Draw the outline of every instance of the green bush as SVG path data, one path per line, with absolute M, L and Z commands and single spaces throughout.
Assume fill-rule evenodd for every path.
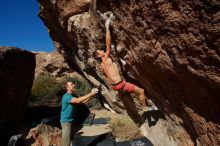
M 44 74 L 40 76 L 39 76 L 34 80 L 31 92 L 31 96 L 29 102 L 32 103 L 38 102 L 40 104 L 47 104 L 47 101 L 49 105 L 51 101 L 52 102 L 55 104 L 59 104 L 60 100 L 61 100 L 61 96 L 60 94 L 64 93 L 64 90 L 61 83 L 56 81 L 56 80 L 52 75 L 48 74 Z
M 44 96 L 48 96 L 49 93 L 54 91 L 56 88 L 56 82 L 54 78 L 52 78 L 54 77 L 48 74 L 44 74 L 44 75 L 37 77 L 34 81 L 31 92 L 32 94 L 32 96 L 40 97 Z

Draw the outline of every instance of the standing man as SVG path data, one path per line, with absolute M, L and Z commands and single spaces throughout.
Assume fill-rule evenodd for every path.
M 104 74 L 107 78 L 108 82 L 112 85 L 112 89 L 116 91 L 122 92 L 135 93 L 139 95 L 139 100 L 143 108 L 143 111 L 148 111 L 148 109 L 146 103 L 146 98 L 144 94 L 144 90 L 141 88 L 122 79 L 119 69 L 116 63 L 112 61 L 113 60 L 109 57 L 111 48 L 111 37 L 109 27 L 111 19 L 113 16 L 109 16 L 109 19 L 108 17 L 105 24 L 106 30 L 106 52 L 105 52 L 102 50 L 98 49 L 94 54 L 95 58 L 98 60 L 102 59 L 101 60 L 101 67 Z
M 69 81 L 69 82 L 66 83 L 66 87 L 67 93 L 63 95 L 62 99 L 62 103 L 61 118 L 60 120 L 62 129 L 62 146 L 70 146 L 71 141 L 76 133 L 80 128 L 77 124 L 73 123 L 78 119 L 74 119 L 77 117 L 74 117 L 76 111 L 74 105 L 82 103 L 84 103 L 90 100 L 91 97 L 98 93 L 98 89 L 96 88 L 92 89 L 92 90 L 89 94 L 77 98 L 72 95 L 74 93 L 75 89 L 75 85 L 74 83 Z

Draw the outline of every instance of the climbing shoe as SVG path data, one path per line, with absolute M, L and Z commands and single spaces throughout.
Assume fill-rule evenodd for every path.
M 144 112 L 145 112 L 149 111 L 148 107 L 145 107 L 141 110 Z
M 154 108 L 156 107 L 154 106 L 149 106 L 151 107 L 146 107 L 141 110 L 144 112 L 153 111 L 154 110 L 158 110 Z

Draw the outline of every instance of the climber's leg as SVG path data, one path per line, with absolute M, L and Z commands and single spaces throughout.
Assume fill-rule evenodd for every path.
M 147 110 L 147 104 L 146 103 L 147 99 L 144 93 L 144 89 L 141 88 L 135 85 L 134 93 L 135 93 L 139 95 L 139 100 L 143 108 L 143 110 Z
M 123 90 L 127 92 L 132 93 L 138 94 L 139 98 L 139 100 L 143 108 L 143 110 L 146 110 L 147 112 L 147 107 L 146 100 L 147 100 L 144 94 L 144 89 L 141 88 L 131 83 L 127 82 L 126 82 L 124 86 Z

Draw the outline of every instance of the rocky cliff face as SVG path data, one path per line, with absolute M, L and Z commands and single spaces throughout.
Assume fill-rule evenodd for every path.
M 124 78 L 137 84 L 145 89 L 146 93 L 167 116 L 166 120 L 158 122 L 159 127 L 163 127 L 163 130 L 156 131 L 154 127 L 149 127 L 148 131 L 155 134 L 148 134 L 150 139 L 156 145 L 163 145 L 158 142 L 156 134 L 160 133 L 164 135 L 161 140 L 171 139 L 169 145 L 220 145 L 220 119 L 218 115 L 220 111 L 219 101 L 220 93 L 220 60 L 219 56 L 220 52 L 220 39 L 219 35 L 220 27 L 220 14 L 218 1 L 198 0 L 191 1 L 165 0 L 141 0 L 137 1 L 133 0 L 107 0 L 105 1 L 97 0 L 71 0 L 67 1 L 63 0 L 52 1 L 48 0 L 38 0 L 40 4 L 41 8 L 39 15 L 49 29 L 49 33 L 58 50 L 66 59 L 70 67 L 75 69 L 81 74 L 91 81 L 95 85 L 102 85 L 102 94 L 116 111 L 120 111 L 123 107 L 116 93 L 112 91 L 102 74 L 98 62 L 94 60 L 93 53 L 96 48 L 105 48 L 105 37 L 104 20 L 103 16 L 107 11 L 111 11 L 115 17 L 112 24 L 112 39 L 114 45 L 111 54 L 113 60 L 117 62 L 120 68 Z M 122 62 L 126 63 L 124 66 Z
M 37 146 L 41 145 L 42 146 L 61 146 L 61 130 L 58 128 L 54 127 L 44 124 L 39 124 L 39 125 L 31 129 L 22 135 L 22 136 L 17 143 L 18 146 L 22 146 L 26 145 Z
M 0 130 L 1 144 L 6 145 L 8 141 L 9 136 L 11 136 L 16 129 L 21 124 L 23 116 L 24 116 L 25 110 L 32 85 L 34 77 L 35 65 L 35 55 L 30 52 L 11 47 L 0 47 L 0 95 L 1 99 L 0 106 Z
M 68 65 L 64 60 L 63 56 L 61 55 L 56 51 L 50 53 L 44 52 L 34 52 L 36 55 L 36 65 L 35 74 L 35 78 L 43 74 L 47 74 L 47 73 L 52 75 L 53 76 L 58 80 L 64 78 L 68 76 L 74 76 L 75 73 L 74 72 Z

